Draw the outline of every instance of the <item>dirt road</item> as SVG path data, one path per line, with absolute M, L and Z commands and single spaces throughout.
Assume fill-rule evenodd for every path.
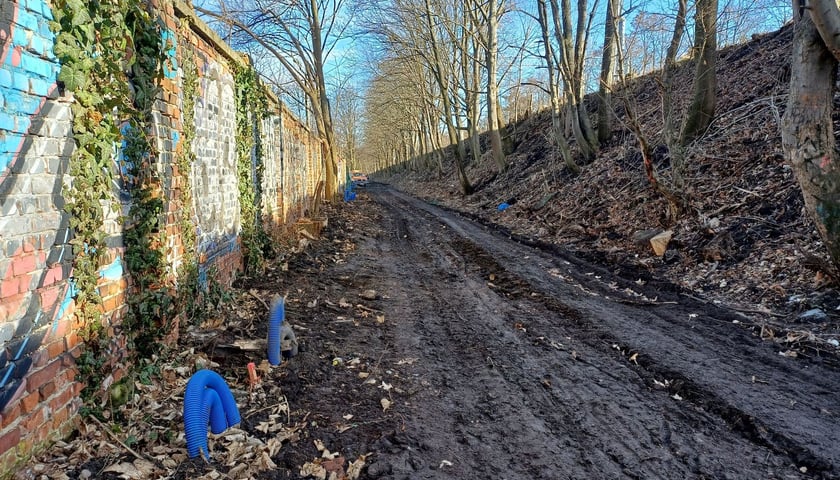
M 323 297 L 378 292 L 368 308 L 372 316 L 339 333 L 341 341 L 311 337 L 302 359 L 290 362 L 291 377 L 302 376 L 325 347 L 333 353 L 333 365 L 354 357 L 373 372 L 378 391 L 366 395 L 361 379 L 347 388 L 356 372 L 351 365 L 349 377 L 326 375 L 316 381 L 325 390 L 324 409 L 353 410 L 350 405 L 336 405 L 346 394 L 358 400 L 355 410 L 383 416 L 363 428 L 336 435 L 332 440 L 352 451 L 370 450 L 366 478 L 497 478 L 502 479 L 627 478 L 836 478 L 840 469 L 840 378 L 835 359 L 790 358 L 737 323 L 743 318 L 676 292 L 674 288 L 633 277 L 632 272 L 612 272 L 563 254 L 525 246 L 482 226 L 379 185 L 370 185 L 355 206 L 361 219 L 355 227 L 355 248 L 342 263 L 319 273 L 343 280 Z M 387 411 L 370 403 L 379 396 L 388 399 Z

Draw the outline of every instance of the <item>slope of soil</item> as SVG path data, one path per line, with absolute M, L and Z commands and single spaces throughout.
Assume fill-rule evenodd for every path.
M 786 166 L 781 147 L 780 123 L 787 98 L 792 26 L 721 51 L 718 72 L 718 114 L 707 134 L 691 147 L 688 179 L 689 211 L 674 224 L 667 221 L 668 202 L 654 193 L 646 179 L 634 136 L 622 128 L 620 111 L 611 140 L 577 178 L 569 175 L 547 140 L 551 119 L 544 111 L 509 127 L 517 148 L 508 158 L 510 170 L 498 175 L 491 160 L 468 166 L 468 174 L 477 192 L 467 197 L 460 195 L 453 173 L 404 172 L 379 178 L 420 197 L 506 229 L 523 241 L 543 242 L 575 251 L 579 256 L 637 275 L 664 279 L 697 296 L 736 308 L 746 314 L 745 323 L 756 325 L 766 337 L 781 337 L 782 341 L 808 338 L 815 349 L 834 351 L 840 328 L 840 299 L 836 287 L 837 278 L 810 220 L 804 214 L 801 194 L 790 167 Z M 633 84 L 633 95 L 652 143 L 661 142 L 660 93 L 654 76 L 647 76 Z M 649 246 L 633 242 L 634 233 L 654 229 L 673 229 L 674 236 L 664 257 L 657 257 Z M 687 99 L 694 66 L 685 63 L 677 74 L 678 98 Z M 666 179 L 669 173 L 667 148 L 656 148 L 657 167 Z M 505 201 L 512 206 L 501 212 L 497 207 Z

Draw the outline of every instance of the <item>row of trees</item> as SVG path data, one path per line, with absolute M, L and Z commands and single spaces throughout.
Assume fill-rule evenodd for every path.
M 366 104 L 364 143 L 376 168 L 399 164 L 441 167 L 438 150 L 441 143 L 455 146 L 455 173 L 462 192 L 469 195 L 472 187 L 464 169 L 467 161 L 478 162 L 484 152 L 500 172 L 506 170 L 506 125 L 524 111 L 548 107 L 552 116 L 551 140 L 561 161 L 574 174 L 595 158 L 601 143 L 609 139 L 615 126 L 615 109 L 625 110 L 624 123 L 637 135 L 651 184 L 671 201 L 676 214 L 683 204 L 685 149 L 709 124 L 715 111 L 715 71 L 719 9 L 718 0 L 679 1 L 677 10 L 666 15 L 647 12 L 638 4 L 616 0 L 599 1 L 539 0 L 517 5 L 505 0 L 465 0 L 454 5 L 442 0 L 383 0 L 368 7 L 366 21 L 379 46 L 379 57 Z M 668 146 L 676 166 L 664 178 L 652 168 L 650 134 L 642 130 L 633 100 L 616 95 L 635 75 L 663 68 L 663 117 L 666 128 L 662 139 Z M 692 101 L 688 108 L 675 108 L 671 78 L 678 61 L 688 54 L 697 62 Z M 584 95 L 597 89 L 598 108 L 594 123 L 586 109 Z M 477 132 L 485 130 L 489 133 L 489 151 L 482 152 Z M 664 55 L 649 55 L 657 40 L 668 47 Z M 604 33 L 598 50 L 592 46 L 595 30 Z M 409 115 L 411 124 L 394 124 L 394 116 Z M 693 36 L 686 42 L 686 26 L 693 26 Z M 735 14 L 735 1 L 722 10 Z M 745 35 L 755 30 L 743 24 Z M 633 32 L 625 32 L 629 18 Z M 442 132 L 446 141 L 435 139 Z M 727 37 L 739 38 L 728 30 Z
M 334 192 L 339 179 L 335 166 L 339 154 L 351 160 L 351 165 L 373 171 L 399 164 L 445 172 L 442 147 L 452 146 L 456 179 L 463 195 L 473 192 L 465 165 L 490 160 L 499 172 L 505 172 L 510 145 L 505 125 L 523 112 L 548 106 L 552 117 L 551 139 L 560 160 L 574 173 L 593 159 L 615 128 L 615 110 L 623 110 L 622 125 L 635 134 L 650 184 L 668 200 L 675 216 L 685 208 L 686 167 L 692 143 L 706 131 L 715 113 L 718 34 L 733 42 L 756 30 L 768 29 L 764 23 L 748 24 L 749 19 L 767 20 L 767 12 L 779 11 L 771 0 L 731 0 L 721 7 L 716 0 L 677 0 L 675 12 L 653 13 L 630 0 L 608 0 L 602 7 L 597 0 L 535 0 L 515 5 L 509 0 L 368 0 L 362 3 L 343 0 L 216 0 L 222 3 L 200 11 L 219 24 L 233 44 L 282 67 L 283 75 L 267 77 L 279 93 L 290 92 L 288 79 L 303 96 L 303 108 L 328 146 L 327 192 Z M 784 143 L 805 192 L 806 201 L 835 260 L 840 260 L 840 181 L 834 159 L 830 96 L 821 98 L 834 89 L 835 54 L 840 48 L 832 42 L 840 28 L 840 12 L 834 0 L 813 0 L 798 12 L 797 54 L 794 59 L 791 98 L 785 121 Z M 345 78 L 331 86 L 328 68 L 331 53 L 350 38 L 350 32 L 371 42 L 363 49 L 374 68 L 363 77 L 368 78 L 363 106 L 353 85 Z M 663 132 L 645 132 L 627 85 L 634 75 L 660 70 Z M 685 106 L 674 96 L 673 75 L 682 58 L 691 58 L 695 66 L 691 100 Z M 672 167 L 667 172 L 657 172 L 651 159 L 652 145 L 667 145 Z M 597 89 L 598 108 L 594 124 L 584 105 L 584 94 Z M 484 153 L 478 139 L 481 131 L 489 132 L 489 149 Z M 592 48 L 596 26 L 603 35 L 599 48 Z M 814 85 L 825 85 L 817 96 Z M 361 147 L 364 158 L 354 158 Z

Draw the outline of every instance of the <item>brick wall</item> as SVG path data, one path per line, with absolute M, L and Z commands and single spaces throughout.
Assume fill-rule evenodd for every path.
M 0 0 L 0 475 L 36 449 L 71 432 L 80 406 L 78 396 L 83 386 L 76 382 L 75 360 L 83 349 L 74 320 L 71 233 L 62 195 L 73 147 L 70 98 L 59 91 L 55 80 L 60 67 L 52 51 L 54 35 L 49 29 L 50 5 L 44 0 Z M 164 26 L 161 39 L 168 48 L 161 93 L 155 105 L 153 131 L 165 201 L 166 255 L 175 276 L 186 261 L 181 237 L 180 212 L 187 208 L 194 221 L 199 270 L 204 282 L 212 279 L 229 286 L 242 267 L 235 133 L 234 65 L 244 60 L 195 17 L 190 6 L 177 0 L 150 0 Z M 261 122 L 264 170 L 262 210 L 269 232 L 297 219 L 311 206 L 315 183 L 323 177 L 321 142 L 275 98 L 268 118 Z M 113 192 L 121 211 L 109 211 L 104 227 L 110 247 L 99 283 L 107 326 L 119 323 L 132 282 L 123 268 L 124 243 L 120 218 L 130 208 L 127 186 L 117 182 Z M 182 93 L 184 48 L 189 48 L 198 69 L 198 89 L 194 113 L 196 136 L 193 147 L 196 159 L 189 172 L 178 172 L 176 157 L 182 150 Z M 180 205 L 180 193 L 188 181 L 193 194 L 193 205 Z M 122 344 L 118 338 L 113 347 L 113 365 L 121 366 Z M 114 170 L 122 168 L 119 155 L 114 158 Z M 105 383 L 119 380 L 120 368 Z

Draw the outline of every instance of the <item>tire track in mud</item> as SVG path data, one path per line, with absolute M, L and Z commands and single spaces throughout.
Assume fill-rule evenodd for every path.
M 380 457 L 392 478 L 605 478 L 795 478 L 802 475 L 784 451 L 769 448 L 734 430 L 724 417 L 702 407 L 701 403 L 673 399 L 679 392 L 658 391 L 651 386 L 662 373 L 644 370 L 645 362 L 636 357 L 641 366 L 632 369 L 626 357 L 612 347 L 618 343 L 604 327 L 597 325 L 577 308 L 546 294 L 545 285 L 502 266 L 498 255 L 479 247 L 461 224 L 452 219 L 442 219 L 400 196 L 377 190 L 372 193 L 392 223 L 393 243 L 381 242 L 384 290 L 391 292 L 389 316 L 397 318 L 396 349 L 424 352 L 423 359 L 412 372 L 431 387 L 411 402 L 405 449 Z
M 641 354 L 636 360 L 646 368 L 648 384 L 657 378 L 674 380 L 672 388 L 700 407 L 725 420 L 746 438 L 790 458 L 798 467 L 806 467 L 809 476 L 836 478 L 840 449 L 836 437 L 840 400 L 834 392 L 840 391 L 840 376 L 836 370 L 820 364 L 780 357 L 772 343 L 761 342 L 744 329 L 731 323 L 737 317 L 715 306 L 680 297 L 680 304 L 643 307 L 620 304 L 597 297 L 620 299 L 614 288 L 608 288 L 607 279 L 614 281 L 606 270 L 555 251 L 548 253 L 508 242 L 483 228 L 401 194 L 393 192 L 408 208 L 417 208 L 451 226 L 471 242 L 480 244 L 485 256 L 525 284 L 562 304 L 563 308 L 585 312 L 589 325 L 612 343 L 616 334 L 622 340 L 621 345 Z M 563 270 L 559 282 L 544 273 Z M 645 292 L 652 298 L 661 292 L 653 290 Z M 604 276 L 605 280 L 598 280 L 594 272 Z M 529 255 L 535 258 L 526 262 Z

